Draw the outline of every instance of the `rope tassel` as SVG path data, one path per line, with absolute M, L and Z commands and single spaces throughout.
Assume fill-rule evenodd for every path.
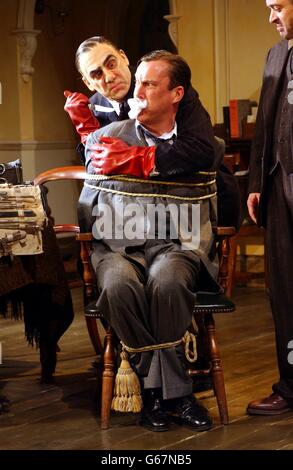
M 112 400 L 111 409 L 120 412 L 131 412 L 136 413 L 140 412 L 143 406 L 139 379 L 129 363 L 128 353 L 138 353 L 166 349 L 177 346 L 183 342 L 185 345 L 185 354 L 189 362 L 195 362 L 197 358 L 196 351 L 196 338 L 194 334 L 187 331 L 184 337 L 178 340 L 171 342 L 146 346 L 139 348 L 132 348 L 122 343 L 122 351 L 120 355 L 121 359 L 121 363 L 116 375 L 114 390 L 114 395 Z M 190 347 L 192 344 L 192 350 Z
M 141 411 L 142 407 L 142 401 L 140 385 L 139 380 L 137 376 L 131 367 L 128 358 L 128 353 L 123 349 L 120 355 L 121 359 L 121 363 L 116 375 L 115 381 L 114 392 L 111 408 L 116 411 L 121 412 L 130 412 L 137 413 Z

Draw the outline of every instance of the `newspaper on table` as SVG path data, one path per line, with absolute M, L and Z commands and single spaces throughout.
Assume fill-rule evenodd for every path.
M 29 184 L 20 185 L 0 184 L 0 257 L 5 256 L 22 255 L 35 255 L 43 253 L 42 238 L 42 231 L 46 225 L 47 219 L 42 203 L 40 187 Z

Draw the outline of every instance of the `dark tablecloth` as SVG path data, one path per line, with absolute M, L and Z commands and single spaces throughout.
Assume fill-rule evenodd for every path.
M 57 342 L 70 325 L 73 319 L 73 306 L 64 268 L 57 241 L 51 222 L 49 222 L 43 233 L 43 247 L 44 253 L 40 255 L 15 257 L 11 261 L 9 257 L 0 258 L 0 315 L 6 316 L 11 315 L 15 318 L 24 318 L 26 338 L 30 344 L 36 344 L 39 349 L 43 376 L 50 376 L 54 372 L 56 363 L 56 348 Z

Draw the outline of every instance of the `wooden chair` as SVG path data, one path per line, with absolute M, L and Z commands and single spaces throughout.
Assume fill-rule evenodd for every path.
M 101 429 L 109 428 L 111 406 L 114 384 L 116 365 L 116 336 L 96 306 L 97 291 L 95 274 L 92 269 L 90 261 L 91 244 L 93 237 L 91 233 L 80 233 L 78 225 L 56 225 L 54 228 L 56 233 L 70 232 L 76 234 L 76 238 L 80 243 L 80 256 L 83 268 L 84 306 L 84 311 L 89 335 L 96 354 L 101 358 L 102 375 L 101 412 Z M 222 423 L 228 424 L 228 414 L 223 372 L 221 364 L 219 350 L 216 339 L 215 332 L 214 313 L 232 312 L 235 308 L 234 304 L 223 294 L 219 295 L 199 294 L 197 300 L 194 311 L 194 315 L 197 323 L 201 323 L 209 346 L 209 353 L 210 367 L 205 370 L 188 369 L 187 374 L 194 375 L 212 373 L 214 387 Z M 216 237 L 216 244 L 220 262 L 219 277 L 219 282 L 225 291 L 230 281 L 229 265 L 228 261 L 230 245 L 229 240 L 235 233 L 235 229 L 231 227 L 218 227 L 214 229 Z M 84 180 L 87 175 L 83 166 L 71 166 L 51 169 L 37 176 L 34 181 L 35 185 L 57 180 Z M 97 320 L 101 321 L 105 331 L 104 345 L 102 345 L 97 326 Z
M 235 306 L 233 302 L 223 294 L 215 295 L 206 293 L 202 293 L 197 296 L 197 300 L 194 309 L 194 316 L 197 324 L 203 325 L 199 332 L 206 335 L 205 339 L 209 350 L 209 368 L 204 370 L 197 370 L 191 367 L 187 371 L 188 375 L 206 375 L 211 373 L 220 416 L 222 424 L 228 424 L 228 409 L 224 381 L 224 377 L 216 335 L 213 315 L 219 313 L 226 313 L 235 311 Z M 101 416 L 101 428 L 106 430 L 109 426 L 110 415 L 116 367 L 115 335 L 112 329 L 104 320 L 102 314 L 96 307 L 96 280 L 89 261 L 90 245 L 93 239 L 92 234 L 81 234 L 77 237 L 81 243 L 81 257 L 84 268 L 85 298 L 85 312 L 86 318 L 101 320 L 106 330 L 106 334 L 104 343 L 103 362 L 102 389 Z M 217 249 L 220 261 L 218 282 L 222 287 L 225 293 L 230 281 L 229 262 L 230 239 L 235 233 L 234 227 L 216 227 L 214 231 L 216 238 Z

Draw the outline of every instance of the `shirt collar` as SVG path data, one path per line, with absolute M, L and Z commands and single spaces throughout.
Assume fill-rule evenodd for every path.
M 135 121 L 136 128 L 141 128 L 143 132 L 149 136 L 154 138 L 155 139 L 165 140 L 169 140 L 173 138 L 175 136 L 177 136 L 177 125 L 176 120 L 173 128 L 170 132 L 166 132 L 159 136 L 157 136 L 150 132 L 150 131 L 140 124 L 138 120 Z
M 114 109 L 118 116 L 119 116 L 120 112 L 120 103 L 114 100 L 112 100 L 108 98 L 107 99 Z
M 288 50 L 290 50 L 293 46 L 293 39 L 290 39 L 288 42 Z

